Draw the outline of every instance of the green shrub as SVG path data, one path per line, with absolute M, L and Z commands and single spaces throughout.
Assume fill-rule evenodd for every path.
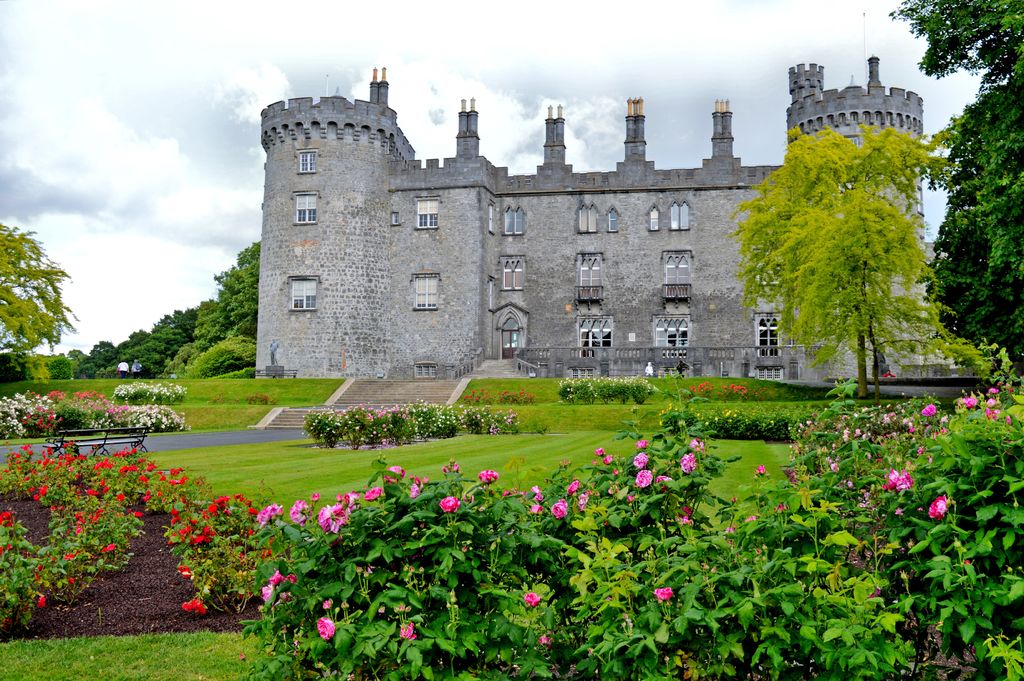
M 251 379 L 255 378 L 255 368 L 249 367 L 217 376 L 214 378 L 223 379 Z
M 195 378 L 211 378 L 243 369 L 254 367 L 256 359 L 256 346 L 254 340 L 239 336 L 234 336 L 221 341 L 195 358 L 189 366 L 189 376 Z
M 0 382 L 13 382 L 26 380 L 27 377 L 25 369 L 24 356 L 11 353 L 0 353 Z
M 46 363 L 50 378 L 53 380 L 69 380 L 73 378 L 73 364 L 68 358 L 62 355 L 59 355 L 48 358 Z
M 632 401 L 637 404 L 643 404 L 655 391 L 654 386 L 646 379 L 639 377 L 618 377 L 612 378 L 602 377 L 600 378 L 566 379 L 559 383 L 559 397 L 563 402 L 590 404 L 598 400 L 606 404 L 615 401 L 625 403 Z

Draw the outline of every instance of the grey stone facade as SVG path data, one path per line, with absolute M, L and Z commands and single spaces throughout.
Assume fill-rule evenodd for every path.
M 267 156 L 262 241 L 257 366 L 268 364 L 270 342 L 279 340 L 278 362 L 304 376 L 455 377 L 469 371 L 483 359 L 515 355 L 524 371 L 550 376 L 639 374 L 648 362 L 662 371 L 683 363 L 690 374 L 811 378 L 829 370 L 810 367 L 810 350 L 765 341 L 764 324 L 774 311 L 745 309 L 737 277 L 736 209 L 776 167 L 743 165 L 734 154 L 729 103 L 715 102 L 710 157 L 693 169 L 659 169 L 646 159 L 643 100 L 628 101 L 623 159 L 611 171 L 578 173 L 565 163 L 564 118 L 560 107 L 547 116 L 543 164 L 531 175 L 512 175 L 479 155 L 478 114 L 473 101 L 460 112 L 455 157 L 421 163 L 398 125 L 396 112 L 388 107 L 386 71 L 378 81 L 375 73 L 368 101 L 332 97 L 281 101 L 263 110 L 262 137 Z M 868 87 L 823 91 L 821 66 L 790 68 L 788 124 L 811 132 L 826 124 L 853 135 L 859 122 L 921 131 L 921 97 L 894 88 L 886 94 L 874 59 Z

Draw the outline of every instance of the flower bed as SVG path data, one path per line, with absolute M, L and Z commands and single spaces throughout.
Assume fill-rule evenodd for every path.
M 495 411 L 485 407 L 445 405 L 419 403 L 411 405 L 377 408 L 358 406 L 339 411 L 327 410 L 314 410 L 307 414 L 304 425 L 306 431 L 320 446 L 332 448 L 344 440 L 353 450 L 365 446 L 374 447 L 403 444 L 416 440 L 446 438 L 454 437 L 460 430 L 475 434 L 504 434 L 518 432 L 518 415 L 513 411 Z
M 183 417 L 165 405 L 115 405 L 100 393 L 89 391 L 67 394 L 60 391 L 53 391 L 44 396 L 29 392 L 0 399 L 0 438 L 9 439 L 47 437 L 54 435 L 58 430 L 119 427 L 144 427 L 153 432 L 167 432 L 188 430 Z
M 183 402 L 187 391 L 185 387 L 177 384 L 169 384 L 134 381 L 116 386 L 112 394 L 113 398 L 117 401 L 132 405 L 151 404 L 171 404 Z
M 642 404 L 655 392 L 655 388 L 648 380 L 638 377 L 596 378 L 566 379 L 559 382 L 558 394 L 562 401 L 570 403 L 582 403 L 591 404 L 598 400 L 604 403 L 617 401 L 624 404 L 631 401 L 637 404 Z

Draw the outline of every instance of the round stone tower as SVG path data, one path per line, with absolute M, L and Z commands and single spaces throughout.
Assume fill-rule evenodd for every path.
M 795 66 L 789 69 L 789 86 L 792 102 L 787 109 L 787 129 L 798 127 L 803 133 L 812 133 L 828 127 L 848 137 L 860 136 L 860 125 L 894 128 L 917 136 L 923 132 L 923 100 L 917 93 L 894 87 L 887 91 L 879 79 L 879 58 L 872 56 L 868 61 L 869 73 L 867 87 L 852 84 L 841 90 L 823 90 L 824 67 L 815 64 Z
M 257 367 L 271 373 L 296 370 L 298 376 L 372 376 L 388 370 L 386 303 L 390 278 L 387 231 L 390 217 L 389 166 L 391 159 L 413 159 L 415 154 L 396 122 L 396 113 L 388 107 L 386 76 L 378 82 L 376 68 L 368 102 L 340 97 L 302 98 L 272 104 L 262 111 L 262 144 L 266 152 L 259 296 Z

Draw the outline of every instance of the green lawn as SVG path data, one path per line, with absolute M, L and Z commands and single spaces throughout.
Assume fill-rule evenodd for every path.
M 80 681 L 84 679 L 101 679 L 105 681 L 235 681 L 245 673 L 246 660 L 257 653 L 255 641 L 243 639 L 240 634 L 217 634 L 204 632 L 193 634 L 162 634 L 127 637 L 99 637 L 36 641 L 14 641 L 0 644 L 0 679 L 26 681 Z
M 483 468 L 500 471 L 503 486 L 525 488 L 541 482 L 563 459 L 578 465 L 589 463 L 597 446 L 614 455 L 633 454 L 633 442 L 615 439 L 611 431 L 577 431 L 572 433 L 543 435 L 529 434 L 505 436 L 469 435 L 383 450 L 355 451 L 344 449 L 325 450 L 312 447 L 309 440 L 259 445 L 239 445 L 151 454 L 154 461 L 164 467 L 182 467 L 192 475 L 203 477 L 217 494 L 243 493 L 262 503 L 273 501 L 286 505 L 315 491 L 326 496 L 364 487 L 378 458 L 384 457 L 390 465 L 401 465 L 410 474 L 438 479 L 443 466 L 455 458 L 470 477 Z M 749 482 L 757 465 L 763 464 L 778 472 L 788 460 L 788 446 L 754 441 L 716 441 L 715 446 L 723 456 L 739 455 L 743 457 L 717 485 L 715 491 L 725 496 L 735 495 L 740 485 Z

